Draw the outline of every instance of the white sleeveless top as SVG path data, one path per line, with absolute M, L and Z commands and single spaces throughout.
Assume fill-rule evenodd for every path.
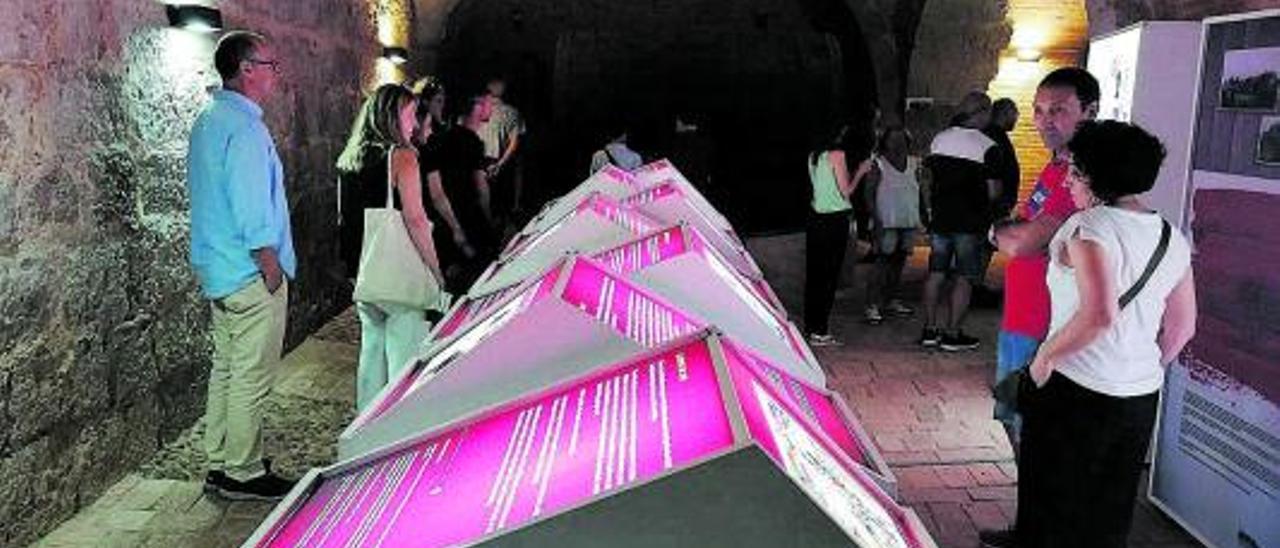
M 1166 253 L 1147 283 L 1120 313 L 1113 326 L 1087 347 L 1063 360 L 1056 371 L 1090 390 L 1117 397 L 1145 395 L 1158 391 L 1163 384 L 1164 371 L 1157 339 L 1165 309 L 1165 299 L 1190 269 L 1190 247 L 1176 227 L 1172 232 Z M 1161 217 L 1156 213 L 1138 212 L 1106 206 L 1098 206 L 1078 212 L 1062 225 L 1051 241 L 1049 248 L 1051 258 L 1046 279 L 1051 296 L 1052 308 L 1049 336 L 1053 336 L 1071 319 L 1080 304 L 1074 269 L 1062 265 L 1062 258 L 1067 241 L 1075 235 L 1098 244 L 1104 249 L 1108 267 L 1115 279 L 1117 298 L 1132 287 L 1144 271 L 1158 244 L 1161 232 Z
M 884 157 L 877 155 L 875 161 L 881 175 L 876 191 L 875 204 L 876 210 L 885 228 L 915 228 L 920 224 L 919 207 L 920 188 L 915 174 L 920 162 L 918 157 L 908 156 L 904 170 L 900 171 L 894 167 L 892 163 Z

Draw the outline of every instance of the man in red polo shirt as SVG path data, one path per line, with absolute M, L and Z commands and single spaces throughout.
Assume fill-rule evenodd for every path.
M 1042 170 L 1031 194 L 1015 208 L 1012 220 L 998 224 L 992 233 L 998 249 L 1010 256 L 1005 273 L 1004 313 L 997 348 L 996 384 L 1017 370 L 1027 367 L 1046 336 L 1050 320 L 1050 298 L 1045 279 L 1048 265 L 1047 244 L 1065 220 L 1077 211 L 1065 183 L 1069 159 L 1066 145 L 1081 122 L 1096 117 L 1100 93 L 1098 81 L 1084 69 L 1073 67 L 1059 68 L 1045 76 L 1038 86 L 1034 101 L 1034 122 L 1044 144 L 1053 154 L 1051 161 Z M 1004 427 L 1016 456 L 1019 449 L 1020 415 L 998 400 L 995 406 L 995 417 Z M 979 536 L 985 546 L 1013 546 L 1013 536 L 1010 531 L 982 531 Z
M 1069 159 L 1066 146 L 1080 122 L 1094 118 L 1098 107 L 1099 87 L 1095 78 L 1082 68 L 1068 67 L 1052 71 L 1039 84 L 1034 101 L 1034 122 L 1043 142 L 1054 153 L 1051 161 L 1043 169 L 1031 194 L 1014 211 L 1014 220 L 998 226 L 994 232 L 997 247 L 1010 256 L 1005 277 L 1004 313 L 997 351 L 998 364 L 996 382 L 1029 363 L 1046 335 L 1050 319 L 1050 301 L 1045 279 L 1048 262 L 1046 246 L 1061 224 L 1076 211 L 1064 183 Z M 1018 445 L 1018 416 L 998 403 L 995 417 L 1004 424 L 1016 453 Z

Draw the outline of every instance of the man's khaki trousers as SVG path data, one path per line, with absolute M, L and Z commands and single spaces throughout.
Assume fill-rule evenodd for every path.
M 204 442 L 210 470 L 223 470 L 229 477 L 238 481 L 247 481 L 266 473 L 262 460 L 263 416 L 281 354 L 286 323 L 288 283 L 284 281 L 274 294 L 269 292 L 263 280 L 259 277 L 231 295 L 211 302 L 212 311 L 213 353 L 208 389 Z

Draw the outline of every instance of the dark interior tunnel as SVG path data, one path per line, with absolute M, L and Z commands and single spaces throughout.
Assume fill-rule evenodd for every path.
M 809 194 L 804 158 L 810 143 L 839 123 L 871 124 L 875 101 L 875 80 L 866 46 L 855 17 L 842 0 L 646 2 L 628 7 L 572 2 L 535 5 L 517 0 L 461 1 L 447 20 L 438 71 L 453 94 L 478 90 L 489 76 L 503 75 L 509 83 L 508 101 L 520 109 L 530 129 L 524 142 L 526 181 L 537 200 L 561 195 L 586 177 L 591 153 L 625 128 L 631 146 L 648 158 L 669 157 L 744 234 L 792 230 L 802 227 Z M 676 117 L 698 131 L 676 133 Z

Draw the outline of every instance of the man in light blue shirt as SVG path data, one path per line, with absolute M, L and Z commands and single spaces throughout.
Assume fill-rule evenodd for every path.
M 279 500 L 292 488 L 292 483 L 272 473 L 262 457 L 262 417 L 282 348 L 287 308 L 288 280 L 295 276 L 296 268 L 282 166 L 258 105 L 273 93 L 280 68 L 273 50 L 262 35 L 236 30 L 220 39 L 213 61 L 224 83 L 197 119 L 191 133 L 187 167 L 191 209 L 191 261 L 205 297 L 211 301 L 214 351 L 209 382 L 204 445 L 210 465 L 204 489 L 234 500 Z

